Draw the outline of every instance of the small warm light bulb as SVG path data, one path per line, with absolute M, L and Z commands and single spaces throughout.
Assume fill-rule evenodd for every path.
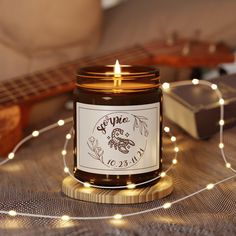
M 137 186 L 134 184 L 128 184 L 127 187 L 129 189 L 133 189 Z
M 65 173 L 68 173 L 69 172 L 69 168 L 67 167 L 65 167 L 64 170 Z
M 112 217 L 117 220 L 122 219 L 122 215 L 120 214 L 116 214 Z
M 63 126 L 65 124 L 64 120 L 60 120 L 56 123 L 60 126 Z
M 60 218 L 64 221 L 66 221 L 70 220 L 70 217 L 68 215 L 64 215 Z
M 174 150 L 175 152 L 179 152 L 179 148 L 177 147 L 175 147 Z
M 172 204 L 169 202 L 166 203 L 162 205 L 164 206 L 161 206 L 165 209 L 166 209 L 170 208 Z
M 68 133 L 66 136 L 66 139 L 69 140 L 70 140 L 72 136 L 70 136 L 72 135 Z
M 165 91 L 166 90 L 170 88 L 170 84 L 166 82 L 165 81 L 162 85 L 162 87 Z
M 13 210 L 11 210 L 7 213 L 11 216 L 16 216 L 17 214 L 17 212 Z
M 209 184 L 205 187 L 209 190 L 213 189 L 214 188 L 214 184 L 211 183 Z
M 219 143 L 219 148 L 222 149 L 224 148 L 224 144 L 223 143 Z
M 162 178 L 166 176 L 166 173 L 165 172 L 161 172 L 160 177 L 162 177 Z
M 231 168 L 231 164 L 227 162 L 226 165 L 227 168 Z
M 220 105 L 224 105 L 224 99 L 220 98 L 222 99 L 219 99 L 219 103 Z
M 172 162 L 173 164 L 177 164 L 177 159 L 173 159 Z
M 192 84 L 196 85 L 199 84 L 199 80 L 197 79 L 193 79 L 192 82 Z
M 172 136 L 171 139 L 172 142 L 175 142 L 176 141 L 176 137 L 174 136 Z
M 219 87 L 215 84 L 212 84 L 211 86 L 212 90 L 215 90 Z
M 32 132 L 32 136 L 35 137 L 39 136 L 39 131 L 36 130 Z
M 170 132 L 170 128 L 166 126 L 165 128 L 164 126 L 164 130 L 166 133 Z
M 64 157 L 67 153 L 67 152 L 64 148 L 61 152 L 61 153 Z
M 8 159 L 13 159 L 15 155 L 13 152 L 12 152 L 8 154 Z
M 114 76 L 116 77 L 120 77 L 121 75 L 121 68 L 118 60 L 117 59 L 114 67 Z
M 90 183 L 86 182 L 84 183 L 84 187 L 90 188 L 89 187 L 91 186 Z
M 219 123 L 219 125 L 223 126 L 224 124 L 224 120 L 220 120 Z

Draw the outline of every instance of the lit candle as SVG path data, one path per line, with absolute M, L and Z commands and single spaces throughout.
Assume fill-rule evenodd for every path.
M 121 68 L 118 60 L 117 59 L 114 67 L 114 76 L 113 80 L 115 89 L 112 91 L 117 92 L 121 91 L 120 90 L 119 87 L 121 87 L 122 83 L 122 81 Z
M 161 161 L 162 111 L 162 93 L 160 83 L 159 72 L 155 67 L 141 66 L 120 66 L 117 60 L 114 66 L 98 66 L 81 68 L 78 73 L 78 77 L 74 94 L 74 121 L 75 129 L 74 152 L 75 177 L 87 183 L 103 186 L 130 186 L 135 187 L 135 184 L 155 178 L 161 171 Z

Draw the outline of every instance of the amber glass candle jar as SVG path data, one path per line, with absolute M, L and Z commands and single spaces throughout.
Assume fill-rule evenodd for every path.
M 82 68 L 78 71 L 76 87 L 74 94 L 74 128 L 75 132 L 74 145 L 74 174 L 77 179 L 92 184 L 102 186 L 124 186 L 130 184 L 135 184 L 155 178 L 161 172 L 162 122 L 162 93 L 160 83 L 159 71 L 155 67 L 143 66 L 122 66 L 114 72 L 115 66 L 95 66 Z

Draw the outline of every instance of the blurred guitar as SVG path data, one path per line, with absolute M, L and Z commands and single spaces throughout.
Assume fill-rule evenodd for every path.
M 75 73 L 77 68 L 83 66 L 94 64 L 113 64 L 117 58 L 123 64 L 147 64 L 166 65 L 174 67 L 214 67 L 221 63 L 234 62 L 234 56 L 230 49 L 222 44 L 219 45 L 196 41 L 190 41 L 184 40 L 166 41 L 157 40 L 143 45 L 138 45 L 122 50 L 100 56 L 84 58 L 58 66 L 54 68 L 5 81 L 0 82 L 0 155 L 6 155 L 20 139 L 22 135 L 22 130 L 27 124 L 30 108 L 33 104 L 46 98 L 70 91 L 74 89 Z

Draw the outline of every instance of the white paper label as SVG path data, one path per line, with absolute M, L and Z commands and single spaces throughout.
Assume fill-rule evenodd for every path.
M 159 169 L 160 129 L 160 103 L 155 103 L 144 105 L 122 106 L 111 106 L 93 105 L 78 103 L 76 105 L 77 121 L 77 168 L 83 171 L 100 174 L 121 175 L 138 174 L 153 171 Z

